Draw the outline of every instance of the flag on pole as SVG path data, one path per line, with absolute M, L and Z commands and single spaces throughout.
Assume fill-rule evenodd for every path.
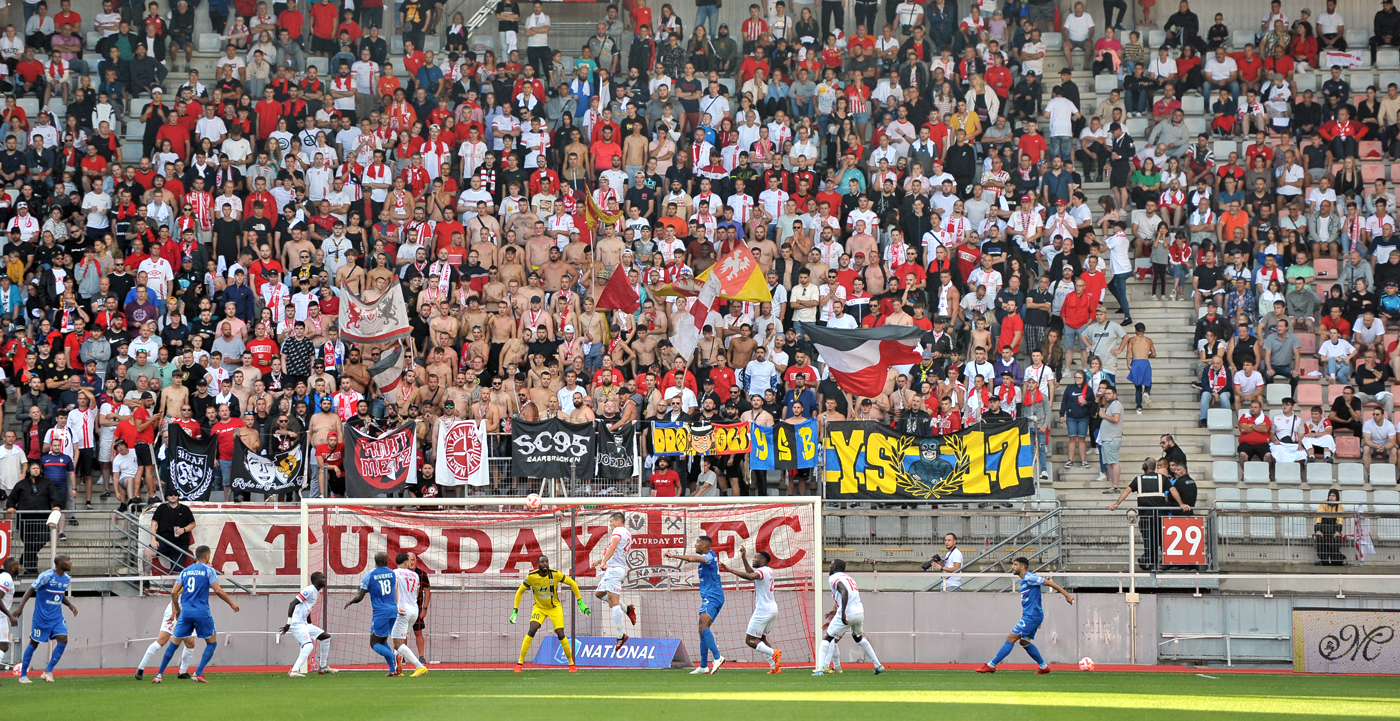
M 771 291 L 767 285 L 765 274 L 761 272 L 755 257 L 747 246 L 739 244 L 733 250 L 717 260 L 714 265 L 697 275 L 696 281 L 707 281 L 711 274 L 718 274 L 720 279 L 720 298 L 758 303 L 772 301 Z
M 895 365 L 920 363 L 923 358 L 917 349 L 923 330 L 915 326 L 887 325 L 872 329 L 835 329 L 804 323 L 802 330 L 812 341 L 831 374 L 842 390 L 857 396 L 875 397 L 883 392 L 888 368 Z
M 395 346 L 382 353 L 380 360 L 369 369 L 372 379 L 381 390 L 385 403 L 394 404 L 399 403 L 404 363 L 403 351 L 401 346 Z
M 345 289 L 337 289 L 341 300 L 338 322 L 342 339 L 347 342 L 370 343 L 382 343 L 409 336 L 410 329 L 401 283 L 395 281 L 375 302 L 369 303 Z
M 691 306 L 687 314 L 681 316 L 678 322 L 678 326 L 672 339 L 672 343 L 678 355 L 689 362 L 697 346 L 703 327 L 707 324 L 717 302 L 720 286 L 718 276 L 711 276 L 701 289 Z
M 606 309 L 619 310 L 628 313 L 634 313 L 640 308 L 640 300 L 638 294 L 630 284 L 626 270 L 622 265 L 618 265 L 613 271 L 598 300 L 596 307 L 601 310 Z

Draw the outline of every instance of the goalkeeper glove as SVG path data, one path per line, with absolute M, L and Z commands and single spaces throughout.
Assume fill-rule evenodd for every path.
M 518 609 L 513 609 L 509 617 L 509 622 L 514 625 L 517 621 Z
M 580 612 L 586 616 L 591 615 L 591 609 L 585 602 L 582 598 L 577 599 L 577 606 Z

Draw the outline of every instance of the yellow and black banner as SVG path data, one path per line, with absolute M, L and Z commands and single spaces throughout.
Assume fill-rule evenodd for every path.
M 829 499 L 859 500 L 943 501 L 1000 499 L 1034 495 L 1034 442 L 1025 420 L 1001 424 L 984 424 L 944 436 L 921 437 L 900 433 L 886 426 L 870 422 L 828 422 L 823 447 L 825 454 L 825 497 Z

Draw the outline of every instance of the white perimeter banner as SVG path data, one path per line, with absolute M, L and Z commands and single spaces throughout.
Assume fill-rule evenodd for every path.
M 623 511 L 633 537 L 627 586 L 637 588 L 696 585 L 695 566 L 663 557 L 666 550 L 692 552 L 697 536 L 709 535 L 722 562 L 738 563 L 738 547 L 744 546 L 751 561 L 758 550 L 768 553 L 781 586 L 803 578 L 808 585 L 815 579 L 812 507 L 808 505 L 767 505 L 584 507 L 547 505 L 539 512 L 452 509 L 430 513 L 366 507 L 313 508 L 310 512 L 310 570 L 325 572 L 331 585 L 355 585 L 377 552 L 418 554 L 420 567 L 432 574 L 474 577 L 472 585 L 516 585 L 542 554 L 550 557 L 551 565 L 581 579 L 596 577 L 589 561 L 598 560 L 609 539 L 608 516 L 617 509 Z M 213 548 L 211 565 L 222 575 L 263 577 L 258 583 L 295 585 L 299 580 L 298 543 L 301 531 L 299 506 L 230 506 L 190 503 L 196 520 L 193 543 Z

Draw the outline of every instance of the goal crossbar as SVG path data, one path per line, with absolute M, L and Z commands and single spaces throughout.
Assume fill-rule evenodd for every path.
M 813 540 L 811 551 L 813 555 L 814 575 L 812 586 L 812 604 L 816 620 L 813 624 L 813 650 L 820 648 L 824 627 L 820 622 L 822 605 L 822 588 L 821 577 L 824 572 L 822 513 L 823 498 L 816 496 L 785 496 L 781 497 L 749 496 L 732 497 L 708 496 L 704 497 L 586 497 L 541 499 L 540 508 L 566 509 L 571 508 L 647 507 L 761 506 L 766 505 L 807 506 L 811 508 Z M 467 497 L 463 498 L 434 498 L 429 501 L 413 498 L 302 498 L 300 502 L 300 532 L 298 536 L 298 558 L 302 587 L 310 583 L 310 538 L 311 511 L 318 508 L 411 508 L 429 505 L 435 509 L 454 508 L 526 508 L 528 501 L 523 497 Z

